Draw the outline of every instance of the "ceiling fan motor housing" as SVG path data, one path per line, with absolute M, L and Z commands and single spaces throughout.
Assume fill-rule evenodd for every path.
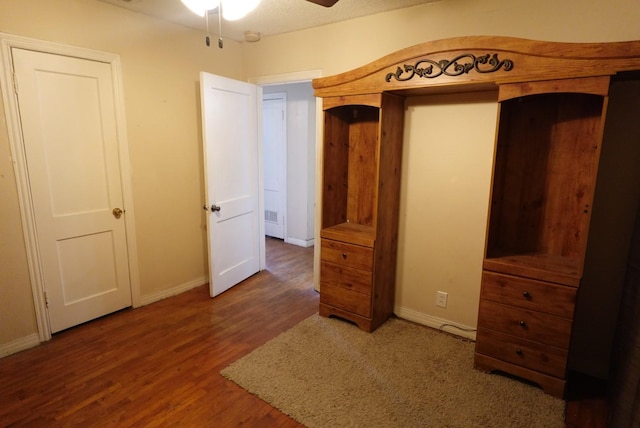
M 329 7 L 333 6 L 339 0 L 306 0 L 308 1 L 322 6 Z

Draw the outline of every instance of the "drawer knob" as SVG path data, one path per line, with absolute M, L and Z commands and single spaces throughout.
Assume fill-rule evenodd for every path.
M 521 320 L 520 322 L 519 320 L 519 324 L 522 328 L 526 328 L 527 327 L 527 323 L 525 321 Z
M 519 349 L 516 349 L 515 353 L 520 356 L 524 355 L 523 354 L 523 351 L 522 350 L 518 348 Z
M 346 253 L 342 253 L 342 258 L 345 259 L 347 258 L 347 254 Z
M 531 296 L 529 292 L 528 291 L 524 291 L 523 293 L 523 297 L 527 299 L 531 299 Z

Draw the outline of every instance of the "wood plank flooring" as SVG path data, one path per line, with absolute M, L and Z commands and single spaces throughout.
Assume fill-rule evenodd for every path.
M 201 287 L 139 309 L 123 311 L 55 335 L 52 340 L 37 347 L 0 360 L 0 426 L 84 426 L 99 426 L 264 427 L 299 427 L 296 422 L 222 377 L 218 371 L 318 311 L 318 297 L 312 282 L 313 248 L 302 248 L 268 238 L 267 269 L 214 299 L 209 299 L 207 287 Z
M 52 340 L 35 348 L 0 359 L 0 426 L 56 427 L 63 426 L 99 427 L 164 426 L 197 427 L 301 427 L 296 422 L 221 376 L 220 370 L 316 312 L 318 308 L 318 295 L 312 288 L 313 249 L 293 246 L 274 239 L 267 239 L 267 269 L 214 299 L 208 298 L 208 289 L 204 286 L 139 309 L 128 309 L 55 335 Z M 601 388 L 582 395 L 587 390 L 579 386 L 568 400 L 567 427 L 598 428 L 605 426 L 606 408 Z
M 565 422 L 566 428 L 604 428 L 608 426 L 609 410 L 609 406 L 607 394 L 608 388 L 607 382 L 603 380 L 576 373 L 572 373 L 569 377 L 567 392 Z

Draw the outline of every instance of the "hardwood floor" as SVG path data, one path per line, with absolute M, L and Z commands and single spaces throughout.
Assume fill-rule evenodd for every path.
M 313 249 L 289 245 L 274 239 L 267 239 L 267 269 L 214 299 L 209 298 L 206 285 L 139 309 L 122 311 L 55 335 L 52 340 L 35 348 L 0 359 L 0 426 L 56 427 L 61 426 L 104 427 L 157 426 L 204 427 L 300 427 L 296 422 L 221 376 L 218 371 L 318 311 L 318 295 L 312 288 Z M 567 406 L 567 427 L 595 428 L 606 427 L 606 402 L 603 389 L 596 384 L 570 383 L 570 395 Z
M 596 379 L 588 376 L 575 373 L 570 373 L 567 390 L 565 423 L 567 428 L 604 428 L 608 426 L 609 408 L 607 393 L 607 383 L 603 380 Z
M 318 311 L 318 295 L 312 288 L 313 249 L 294 246 L 269 238 L 267 269 L 214 299 L 209 299 L 207 287 L 201 287 L 139 309 L 123 311 L 57 334 L 45 344 L 0 360 L 0 426 L 85 426 L 146 426 L 233 427 L 240 426 L 299 427 L 297 423 L 221 376 L 219 370 Z

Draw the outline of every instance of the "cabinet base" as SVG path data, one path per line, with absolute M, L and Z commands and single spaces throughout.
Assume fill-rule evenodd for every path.
M 565 394 L 566 380 L 557 378 L 538 372 L 516 365 L 489 357 L 483 354 L 475 353 L 474 366 L 477 369 L 485 372 L 500 371 L 513 375 L 532 382 L 538 385 L 548 394 L 563 399 Z
M 327 318 L 333 316 L 349 321 L 356 324 L 360 329 L 367 332 L 371 332 L 375 330 L 379 325 L 374 326 L 371 319 L 367 318 L 361 316 L 335 307 L 320 303 L 319 306 L 319 315 Z

